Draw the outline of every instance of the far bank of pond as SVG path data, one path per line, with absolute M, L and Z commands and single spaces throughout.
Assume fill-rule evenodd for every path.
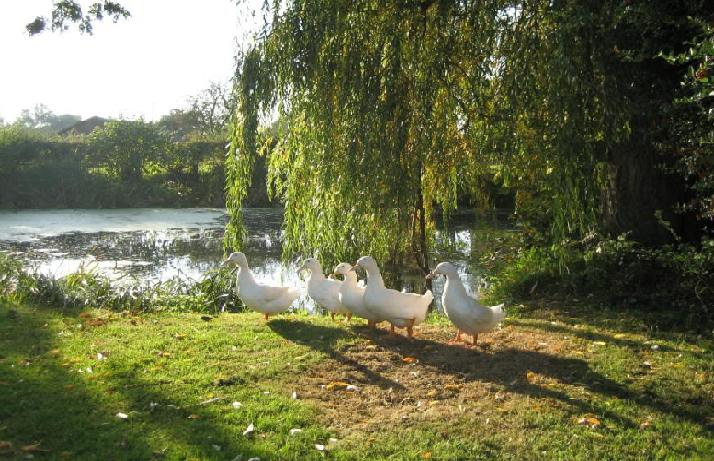
M 56 278 L 82 270 L 92 270 L 107 276 L 117 285 L 142 286 L 175 278 L 187 281 L 198 281 L 206 271 L 219 265 L 224 257 L 222 241 L 227 216 L 225 210 L 213 208 L 147 208 L 143 209 L 109 209 L 0 211 L 0 250 L 24 262 L 30 269 Z M 470 265 L 484 243 L 496 233 L 510 231 L 507 211 L 485 214 L 468 213 L 457 216 L 450 222 L 448 230 L 442 226 L 438 232 L 434 260 L 448 259 L 458 263 L 464 280 L 472 291 L 477 291 L 480 281 L 478 269 Z M 245 250 L 251 267 L 259 280 L 268 283 L 286 284 L 304 288 L 305 283 L 297 273 L 298 261 L 281 262 L 281 234 L 282 210 L 273 208 L 247 208 L 244 217 L 249 236 Z M 423 290 L 423 280 L 405 270 L 401 275 L 400 288 Z M 440 288 L 438 284 L 434 288 L 437 293 Z

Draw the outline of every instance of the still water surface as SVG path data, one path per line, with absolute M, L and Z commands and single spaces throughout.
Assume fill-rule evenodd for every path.
M 117 285 L 142 286 L 176 278 L 191 281 L 199 280 L 206 271 L 220 264 L 223 257 L 222 239 L 227 216 L 223 209 L 196 208 L 188 209 L 45 210 L 0 211 L 0 249 L 25 262 L 28 268 L 39 273 L 59 277 L 81 270 L 92 270 L 107 276 Z M 245 251 L 258 281 L 296 286 L 305 291 L 305 282 L 296 274 L 297 262 L 284 264 L 280 262 L 282 210 L 278 209 L 244 209 L 248 238 Z M 448 231 L 442 227 L 437 234 L 436 260 L 450 259 L 459 265 L 462 278 L 470 291 L 476 291 L 480 283 L 479 271 L 469 266 L 468 261 L 473 261 L 483 236 L 496 231 L 507 231 L 509 227 L 506 213 L 495 213 L 489 216 L 469 214 L 453 220 Z M 407 289 L 424 290 L 421 277 L 404 272 L 399 283 Z M 438 297 L 442 287 L 437 282 L 433 293 Z

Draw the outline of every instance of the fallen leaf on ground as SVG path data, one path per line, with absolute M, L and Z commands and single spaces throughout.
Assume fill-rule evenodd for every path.
M 428 397 L 433 398 L 437 396 L 438 395 L 438 391 L 436 390 L 431 390 L 426 393 L 427 398 Z
M 175 339 L 181 340 L 185 338 L 186 338 L 186 336 L 185 334 L 177 333 L 174 335 Z
M 92 318 L 92 314 L 89 312 L 81 312 L 79 315 L 80 318 Z
M 192 414 L 188 416 L 188 419 L 196 420 L 201 419 L 201 416 L 197 414 Z
M 326 385 L 325 388 L 327 391 L 344 390 L 349 386 L 349 383 L 340 381 L 333 381 Z
M 206 405 L 217 402 L 223 400 L 225 400 L 221 397 L 217 397 L 213 398 L 210 398 L 199 403 L 201 404 L 198 405 Z
M 428 452 L 422 452 L 421 457 L 423 459 L 431 459 L 432 457 L 432 456 L 431 452 L 426 451 Z
M 235 402 L 232 402 L 232 407 L 236 409 L 240 408 L 243 405 L 239 402 L 237 401 L 233 401 Z
M 459 391 L 461 388 L 461 386 L 457 384 L 446 384 L 445 386 L 444 384 L 444 389 L 448 391 Z
M 410 364 L 417 363 L 418 361 L 416 358 L 412 357 L 403 357 L 402 360 L 403 363 Z
M 600 420 L 593 415 L 591 414 L 587 414 L 577 420 L 577 424 L 581 425 L 585 425 L 591 427 L 597 427 L 601 425 L 601 424 Z
M 60 355 L 60 350 L 58 349 L 53 349 L 49 351 L 48 350 L 48 354 L 54 357 L 56 357 Z
M 0 452 L 12 450 L 13 446 L 13 445 L 11 442 L 7 441 L 0 441 Z
M 39 443 L 35 443 L 37 444 L 33 444 L 25 445 L 21 447 L 21 451 L 29 453 L 36 452 L 47 452 L 50 450 L 41 448 Z
M 301 432 L 302 432 L 302 429 L 298 428 L 292 428 L 294 429 L 290 429 L 289 434 L 292 436 Z
M 118 412 L 115 416 L 116 418 L 121 419 L 126 419 L 128 418 L 128 414 L 122 412 Z
M 248 437 L 253 435 L 255 430 L 253 423 L 249 424 L 245 431 L 243 431 L 243 436 Z
M 606 342 L 602 341 L 594 341 L 593 344 L 596 345 L 601 346 L 605 346 L 606 344 Z
M 86 320 L 85 325 L 88 326 L 97 327 L 106 325 L 107 321 L 103 319 L 90 319 Z
M 641 423 L 639 427 L 640 429 L 641 430 L 645 430 L 652 426 L 652 424 L 651 420 L 648 419 Z
M 166 358 L 171 357 L 171 353 L 166 351 L 161 351 L 157 354 L 159 357 L 163 357 Z

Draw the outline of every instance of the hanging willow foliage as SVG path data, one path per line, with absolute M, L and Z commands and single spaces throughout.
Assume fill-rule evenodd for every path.
M 597 226 L 598 195 L 607 179 L 597 168 L 629 134 L 630 111 L 621 82 L 621 58 L 615 55 L 611 32 L 630 13 L 626 2 L 532 0 L 524 2 L 492 0 L 277 0 L 267 5 L 271 19 L 247 54 L 237 76 L 239 105 L 228 162 L 228 205 L 231 215 L 226 244 L 236 248 L 241 242 L 240 204 L 250 184 L 250 171 L 257 155 L 268 155 L 270 189 L 285 205 L 285 256 L 319 252 L 329 262 L 369 253 L 382 260 L 398 260 L 409 255 L 425 271 L 429 263 L 427 251 L 433 230 L 433 209 L 436 205 L 448 213 L 456 208 L 457 189 L 478 192 L 478 178 L 484 174 L 501 178 L 506 185 L 517 187 L 520 197 L 532 204 L 538 195 L 554 240 L 587 233 Z M 258 120 L 275 118 L 279 120 L 261 133 Z

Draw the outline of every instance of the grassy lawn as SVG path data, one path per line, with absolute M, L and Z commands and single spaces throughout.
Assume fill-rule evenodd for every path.
M 157 314 L 136 316 L 105 311 L 67 312 L 8 305 L 0 306 L 0 459 L 185 459 L 246 460 L 376 459 L 451 460 L 490 459 L 598 460 L 605 459 L 712 459 L 714 455 L 714 384 L 712 342 L 682 335 L 653 333 L 633 319 L 579 314 L 552 309 L 509 317 L 501 330 L 484 336 L 475 350 L 447 343 L 455 331 L 440 318 L 418 328 L 416 342 L 368 330 L 358 321 L 351 325 L 299 314 L 279 316 L 266 323 L 256 314 L 228 314 L 206 321 L 197 314 Z M 352 384 L 357 390 L 345 390 L 343 383 Z M 251 423 L 255 431 L 243 433 Z

